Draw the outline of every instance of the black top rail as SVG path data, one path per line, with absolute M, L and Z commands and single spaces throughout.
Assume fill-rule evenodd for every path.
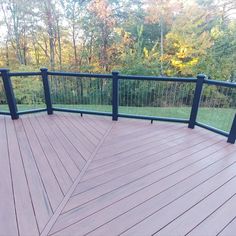
M 119 79 L 123 79 L 136 80 L 144 80 L 159 81 L 176 82 L 189 82 L 194 83 L 198 80 L 195 78 L 190 78 L 192 77 L 186 78 L 176 77 L 160 76 L 147 76 L 131 75 L 118 75 Z
M 236 88 L 236 83 L 232 82 L 228 82 L 222 81 L 212 80 L 206 79 L 205 78 L 204 83 L 211 85 L 222 86 L 232 88 Z
M 48 71 L 48 75 L 62 76 L 66 76 L 70 77 L 68 76 L 77 77 L 81 77 L 96 78 L 110 78 L 110 80 L 113 76 L 109 74 L 100 74 L 84 73 L 78 73 L 74 72 L 76 73 L 70 72 L 54 72 Z
M 11 72 L 10 71 L 9 76 L 14 77 L 18 77 L 33 76 L 40 76 L 43 74 L 40 72 Z
M 146 80 L 157 81 L 178 82 L 187 82 L 193 83 L 197 82 L 197 78 L 193 77 L 181 77 L 161 76 L 152 76 L 132 75 L 128 75 L 118 74 L 118 78 L 120 79 L 137 80 Z M 114 75 L 110 74 L 103 74 L 89 73 L 69 72 L 49 71 L 46 73 L 49 75 L 74 77 L 78 77 L 99 78 L 104 78 L 112 79 Z M 236 88 L 236 82 L 230 82 L 214 80 L 207 79 L 205 76 L 204 83 L 207 84 L 211 85 L 222 86 L 232 88 Z M 35 76 L 41 76 L 43 72 L 9 72 L 8 75 L 12 77 L 16 77 Z M 0 71 L 1 76 L 1 72 L 2 68 Z

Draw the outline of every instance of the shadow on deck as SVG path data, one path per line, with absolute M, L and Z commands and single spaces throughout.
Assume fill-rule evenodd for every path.
M 146 121 L 123 119 L 113 123 L 109 118 L 88 116 L 82 117 L 76 115 L 59 113 L 49 116 L 42 114 L 26 116 L 14 121 L 7 117 L 0 117 L 0 235 L 9 236 L 14 235 L 29 236 L 40 235 L 110 235 L 186 235 L 236 235 L 236 146 L 225 142 L 225 138 L 200 128 L 189 130 L 186 125 L 156 122 L 152 124 Z

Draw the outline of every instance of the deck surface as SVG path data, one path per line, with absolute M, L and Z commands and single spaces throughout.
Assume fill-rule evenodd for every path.
M 23 116 L 18 120 L 14 121 L 7 117 L 0 116 L 0 236 L 10 236 L 59 235 L 63 236 L 94 235 L 133 235 L 137 236 L 152 235 L 198 235 L 235 235 L 236 229 L 236 145 L 227 144 L 226 138 L 200 128 L 189 130 L 186 125 L 179 124 L 155 122 L 151 124 L 147 121 L 121 119 L 117 122 L 112 122 L 110 118 L 87 116 L 82 117 L 72 114 L 57 113 L 50 116 L 43 114 Z

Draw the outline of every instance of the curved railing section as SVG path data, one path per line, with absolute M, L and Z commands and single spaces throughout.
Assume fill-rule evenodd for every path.
M 153 121 L 164 121 L 186 123 L 190 129 L 198 126 L 228 137 L 228 143 L 235 143 L 236 137 L 236 83 L 210 80 L 204 75 L 198 74 L 196 78 L 156 76 L 145 76 L 123 75 L 118 72 L 112 72 L 112 74 L 98 74 L 66 72 L 55 72 L 49 71 L 43 67 L 40 72 L 21 72 L 13 73 L 6 69 L 0 69 L 2 79 L 0 79 L 0 115 L 9 115 L 14 119 L 18 119 L 20 115 L 44 111 L 51 115 L 55 111 L 80 113 L 81 115 L 88 114 L 111 116 L 113 120 L 118 120 L 119 117 L 142 119 Z

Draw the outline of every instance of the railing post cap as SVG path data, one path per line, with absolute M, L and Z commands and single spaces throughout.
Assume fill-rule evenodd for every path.
M 205 79 L 207 76 L 204 74 L 198 74 L 197 77 L 199 79 Z
M 112 71 L 112 75 L 117 75 L 121 72 L 118 71 Z
M 43 72 L 44 71 L 48 71 L 48 68 L 41 68 L 39 69 Z
M 10 70 L 7 68 L 0 68 L 0 72 L 8 72 Z

